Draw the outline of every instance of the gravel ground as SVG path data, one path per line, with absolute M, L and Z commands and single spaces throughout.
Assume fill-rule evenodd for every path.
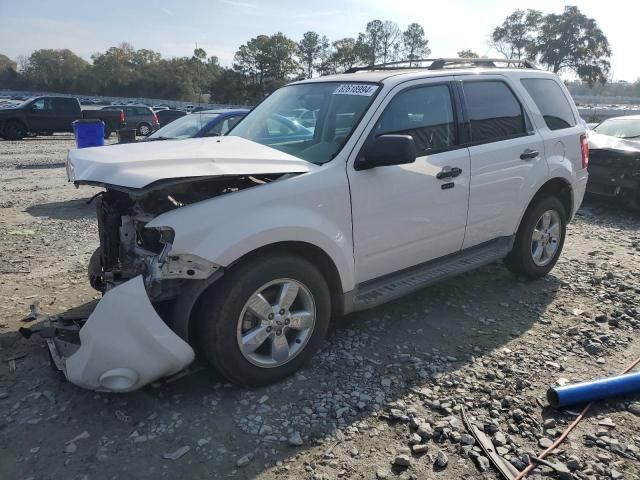
M 204 365 L 196 363 L 185 373 L 130 394 L 102 394 L 81 390 L 60 379 L 50 367 L 46 349 L 41 339 L 22 340 L 17 331 L 35 301 L 45 315 L 90 308 L 98 297 L 86 281 L 86 264 L 98 241 L 93 208 L 85 203 L 98 190 L 88 187 L 77 189 L 67 183 L 63 163 L 73 138 L 60 135 L 0 144 L 0 479 L 19 479 L 256 478 L 267 479 L 500 479 L 462 423 L 462 410 L 490 437 L 501 455 L 520 470 L 575 418 L 575 410 L 552 410 L 543 398 L 549 385 L 612 375 L 640 356 L 640 215 L 589 200 L 571 225 L 563 256 L 549 277 L 532 282 L 516 279 L 497 263 L 370 311 L 351 315 L 333 324 L 326 342 L 309 367 L 287 380 L 267 388 L 249 389 L 230 386 Z M 528 478 L 640 479 L 640 394 L 599 403 L 549 460 L 557 464 L 558 473 L 545 465 Z

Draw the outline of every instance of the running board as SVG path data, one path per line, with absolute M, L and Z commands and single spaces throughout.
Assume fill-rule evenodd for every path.
M 362 310 L 374 307 L 416 291 L 442 280 L 468 271 L 491 263 L 506 256 L 511 251 L 516 236 L 499 238 L 445 257 L 434 260 L 357 285 L 352 311 Z

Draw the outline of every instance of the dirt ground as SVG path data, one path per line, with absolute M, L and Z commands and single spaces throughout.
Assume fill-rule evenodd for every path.
M 548 407 L 544 396 L 549 385 L 616 374 L 640 355 L 640 214 L 588 200 L 570 226 L 563 256 L 550 276 L 534 283 L 515 278 L 497 263 L 383 306 L 334 322 L 326 342 L 309 367 L 284 382 L 262 389 L 238 388 L 227 384 L 203 364 L 196 363 L 181 377 L 162 381 L 131 394 L 105 394 L 81 390 L 66 382 L 50 368 L 46 347 L 37 335 L 26 341 L 17 332 L 35 301 L 45 315 L 88 307 L 99 297 L 86 282 L 86 264 L 98 241 L 93 206 L 86 201 L 99 190 L 88 187 L 77 189 L 67 183 L 63 161 L 74 140 L 67 135 L 0 143 L 0 479 L 222 479 L 501 479 L 462 424 L 462 410 L 492 439 L 500 454 L 520 470 L 573 420 L 580 407 L 558 410 Z M 528 478 L 640 479 L 640 394 L 598 403 L 569 438 L 548 460 L 567 470 L 561 474 L 543 465 Z

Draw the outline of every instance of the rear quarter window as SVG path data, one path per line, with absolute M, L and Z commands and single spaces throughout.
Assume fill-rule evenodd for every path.
M 520 80 L 522 84 L 531 97 L 541 113 L 549 130 L 558 130 L 572 127 L 576 125 L 576 121 L 569 101 L 559 85 L 553 79 L 533 78 Z

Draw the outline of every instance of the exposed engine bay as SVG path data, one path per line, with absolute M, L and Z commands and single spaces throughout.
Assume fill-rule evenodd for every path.
M 147 223 L 160 214 L 219 196 L 271 182 L 285 175 L 279 174 L 258 176 L 233 176 L 177 179 L 155 183 L 142 190 L 106 185 L 106 190 L 98 195 L 96 203 L 100 245 L 92 257 L 89 266 L 89 277 L 92 287 L 104 293 L 113 287 L 138 275 L 144 276 L 149 295 L 154 300 L 167 300 L 177 295 L 181 281 L 185 279 L 205 279 L 218 267 L 202 259 L 185 255 L 177 257 L 170 255 L 173 234 L 171 230 L 145 228 Z

